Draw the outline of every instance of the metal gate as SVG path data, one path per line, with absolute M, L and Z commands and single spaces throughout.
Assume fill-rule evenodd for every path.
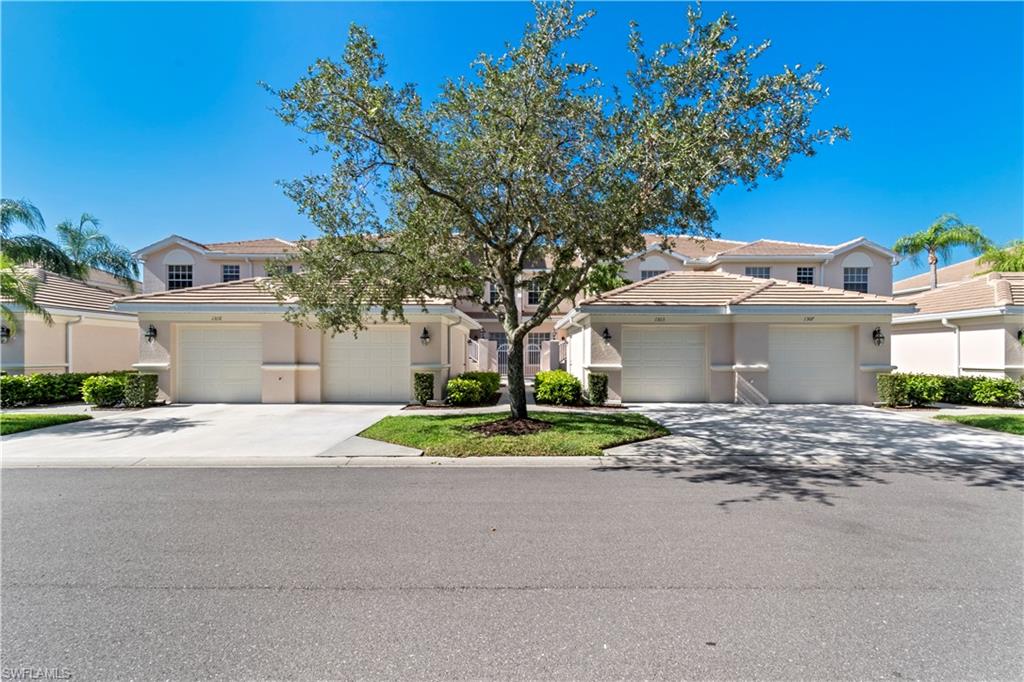
M 507 376 L 508 366 L 508 359 L 509 345 L 506 343 L 502 343 L 497 346 L 497 357 L 498 371 L 501 376 Z

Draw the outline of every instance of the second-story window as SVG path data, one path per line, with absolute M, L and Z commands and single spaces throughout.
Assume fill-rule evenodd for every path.
M 797 267 L 796 272 L 796 282 L 803 284 L 814 284 L 814 267 Z
M 222 282 L 230 282 L 240 280 L 240 265 L 234 264 L 226 264 L 222 266 Z
M 641 270 L 641 280 L 644 280 L 652 278 L 662 274 L 667 271 L 663 269 L 656 270 Z
M 488 300 L 490 304 L 496 304 L 499 298 L 498 293 L 497 287 L 493 284 L 488 284 Z
M 167 265 L 167 288 L 171 290 L 189 288 L 193 286 L 193 265 Z
M 868 267 L 844 267 L 844 289 L 863 293 L 868 293 Z
M 531 280 L 527 286 L 527 304 L 534 306 L 539 305 L 541 292 L 540 286 L 536 280 Z
M 745 269 L 745 275 L 749 277 L 765 279 L 771 279 L 771 268 L 768 266 L 747 266 Z

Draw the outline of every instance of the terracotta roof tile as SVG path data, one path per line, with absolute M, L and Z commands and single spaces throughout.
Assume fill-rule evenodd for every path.
M 601 296 L 583 301 L 580 305 L 597 307 L 606 306 L 698 306 L 721 307 L 728 305 L 755 306 L 861 305 L 884 306 L 908 305 L 888 297 L 796 283 L 779 280 L 764 280 L 715 271 L 677 271 L 670 272 L 605 293 Z
M 939 286 L 946 285 L 969 280 L 978 275 L 979 271 L 985 268 L 978 263 L 979 257 L 969 259 L 937 269 L 937 278 Z M 927 272 L 905 278 L 894 282 L 893 286 L 894 292 L 898 293 L 902 291 L 924 287 L 930 287 L 931 281 L 931 272 Z
M 761 239 L 756 241 L 744 244 L 721 252 L 717 255 L 726 256 L 765 256 L 788 255 L 810 255 L 827 253 L 835 248 L 834 246 L 789 242 L 773 240 Z
M 202 245 L 208 250 L 244 254 L 273 254 L 290 252 L 296 250 L 296 244 L 279 238 L 265 238 L 260 239 L 207 243 Z
M 745 242 L 713 238 L 703 238 L 688 236 L 676 236 L 668 238 L 669 244 L 672 250 L 690 258 L 701 258 L 711 256 L 721 251 L 742 245 Z M 660 235 L 654 234 L 644 234 L 645 242 L 648 248 L 661 243 L 664 238 Z
M 177 305 L 184 304 L 209 305 L 276 305 L 278 301 L 270 290 L 260 283 L 270 281 L 265 277 L 256 277 L 189 288 L 156 292 L 117 299 L 117 303 L 137 303 Z M 424 302 L 429 305 L 445 305 L 451 302 L 440 299 L 429 299 Z M 417 305 L 419 301 L 407 301 L 407 305 Z
M 1012 305 L 1017 306 L 1024 306 L 1024 273 L 991 273 L 987 276 L 974 278 L 960 283 L 952 284 L 900 299 L 915 303 L 920 314 L 947 313 Z
M 106 289 L 39 269 L 32 270 L 37 279 L 34 301 L 45 309 L 56 308 L 108 313 L 112 312 L 111 305 L 120 295 Z M 9 299 L 4 298 L 5 303 Z

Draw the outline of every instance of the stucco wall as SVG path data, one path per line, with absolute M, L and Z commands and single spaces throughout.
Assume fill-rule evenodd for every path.
M 223 282 L 222 265 L 238 265 L 241 279 L 265 276 L 267 258 L 257 255 L 251 256 L 246 259 L 233 258 L 229 259 L 212 259 L 201 253 L 196 252 L 176 244 L 173 244 L 147 255 L 143 267 L 143 293 L 166 290 L 167 260 L 184 264 L 190 261 L 193 266 L 193 287 Z M 170 254 L 174 254 L 172 258 L 168 260 Z
M 108 322 L 92 321 L 87 318 L 71 327 L 71 372 L 99 372 L 130 369 L 139 359 L 138 327 L 134 320 L 115 324 Z
M 1008 316 L 994 316 L 989 318 L 950 320 L 952 324 L 958 325 L 960 330 L 960 368 L 963 375 L 1006 376 L 1021 377 L 1020 365 L 1024 364 L 1024 351 L 1016 338 L 1017 330 L 1024 327 L 1024 322 L 1015 322 Z M 901 371 L 957 375 L 957 336 L 954 330 L 943 326 L 937 321 L 893 326 L 892 347 L 893 364 Z
M 892 364 L 901 372 L 926 373 L 956 375 L 956 337 L 953 331 L 940 326 L 928 324 L 911 328 L 901 325 L 896 326 L 891 339 L 892 351 Z
M 644 257 L 635 257 L 622 262 L 625 273 L 624 277 L 631 282 L 640 281 L 642 270 L 654 270 L 677 271 L 690 268 L 678 259 L 667 254 L 656 252 L 652 252 Z
M 868 284 L 868 292 L 887 296 L 892 294 L 892 264 L 890 259 L 873 250 L 858 248 L 840 254 L 823 267 L 823 286 L 842 289 L 844 285 L 844 268 L 849 263 L 855 265 L 858 260 L 866 257 L 870 262 Z
M 744 275 L 747 267 L 756 266 L 766 266 L 771 268 L 770 274 L 772 278 L 796 282 L 797 267 L 814 267 L 814 284 L 820 286 L 824 280 L 822 262 L 768 262 L 753 260 L 747 262 L 727 262 L 719 264 L 716 270 L 733 274 Z

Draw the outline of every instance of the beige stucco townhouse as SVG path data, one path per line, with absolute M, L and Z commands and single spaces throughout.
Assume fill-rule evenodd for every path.
M 898 299 L 917 305 L 916 313 L 896 315 L 893 320 L 893 363 L 900 371 L 942 374 L 954 376 L 965 375 L 1018 378 L 1024 375 L 1024 273 L 963 274 L 978 268 L 975 264 L 968 268 L 959 268 L 960 274 L 941 277 L 939 288 L 919 290 Z
M 914 307 L 884 296 L 772 279 L 765 280 L 721 271 L 669 271 L 580 303 L 556 325 L 568 334 L 567 369 L 585 383 L 592 372 L 609 376 L 609 395 L 614 401 L 643 402 L 849 403 L 869 404 L 876 400 L 876 374 L 891 371 L 889 335 L 892 314 L 913 312 Z
M 15 312 L 14 328 L 4 324 L 0 330 L 0 369 L 10 374 L 93 372 L 130 369 L 138 361 L 139 329 L 134 313 L 111 310 L 112 302 L 128 292 L 124 286 L 107 273 L 92 271 L 85 281 L 74 280 L 38 268 L 30 270 L 36 280 L 35 302 L 51 315 L 53 324 L 49 324 L 39 315 L 27 313 L 10 303 L 4 304 Z

